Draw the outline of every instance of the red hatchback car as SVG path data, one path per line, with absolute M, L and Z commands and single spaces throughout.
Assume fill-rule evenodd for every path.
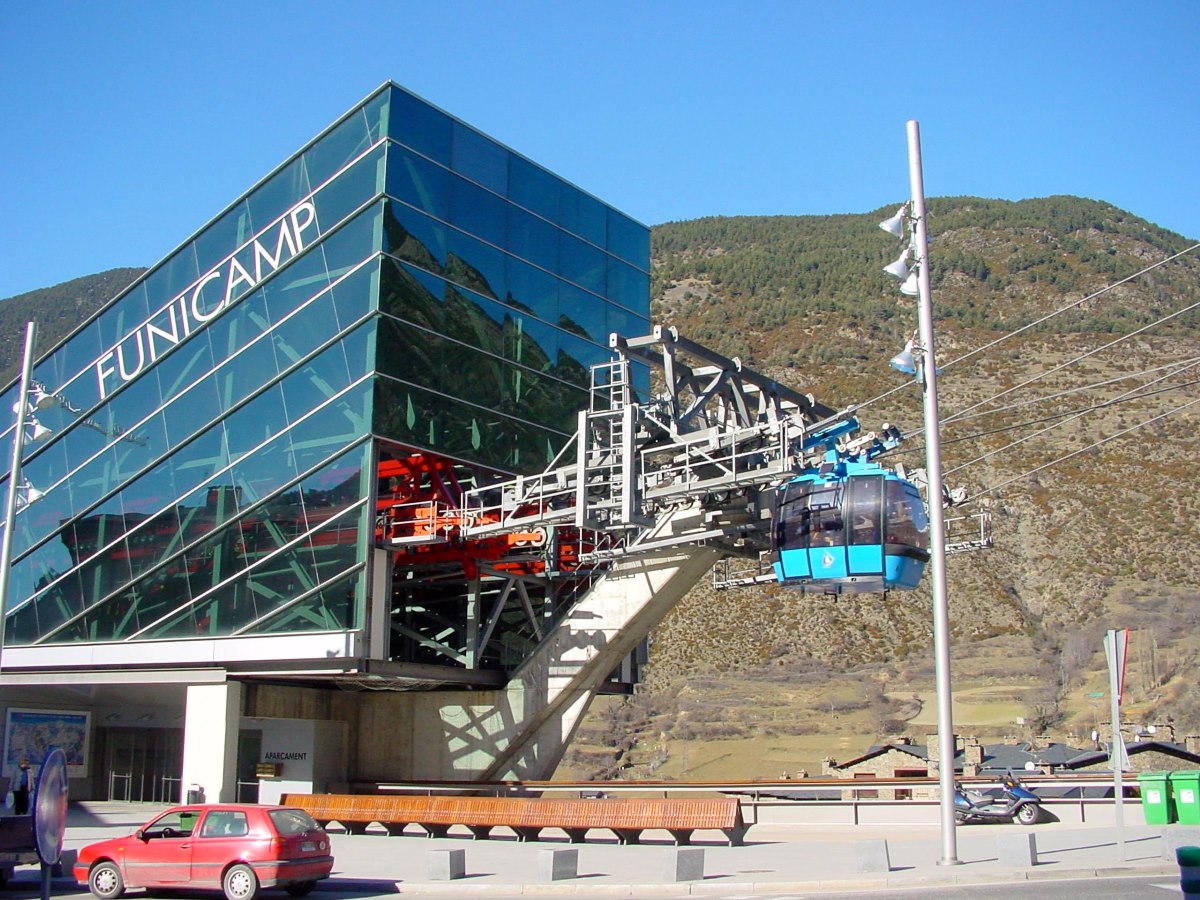
M 94 843 L 80 850 L 73 869 L 73 876 L 101 900 L 116 900 L 127 887 L 170 888 L 210 888 L 222 890 L 227 900 L 254 900 L 261 887 L 281 886 L 296 897 L 310 893 L 317 881 L 329 875 L 334 862 L 328 836 L 305 811 L 286 807 L 221 804 L 171 808 L 128 836 Z

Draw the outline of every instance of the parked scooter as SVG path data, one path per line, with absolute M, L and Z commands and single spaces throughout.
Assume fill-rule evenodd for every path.
M 1022 785 L 1017 777 L 1010 771 L 1003 780 L 1000 796 L 995 796 L 979 792 L 966 790 L 956 781 L 954 802 L 956 822 L 961 823 L 992 821 L 1015 821 L 1025 825 L 1034 825 L 1041 819 L 1040 798 Z

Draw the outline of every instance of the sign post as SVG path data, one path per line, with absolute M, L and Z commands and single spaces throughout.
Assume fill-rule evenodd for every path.
M 32 811 L 32 824 L 38 855 L 41 862 L 41 900 L 49 900 L 50 876 L 52 868 L 60 861 L 68 809 L 68 778 L 65 754 L 60 748 L 54 747 L 48 751 L 38 772 Z
M 1109 669 L 1110 701 L 1112 725 L 1112 739 L 1109 753 L 1114 782 L 1115 819 L 1120 861 L 1126 860 L 1123 813 L 1123 770 L 1128 767 L 1128 758 L 1120 729 L 1120 705 L 1123 692 L 1129 628 L 1117 630 L 1109 630 L 1106 634 L 1104 646 Z

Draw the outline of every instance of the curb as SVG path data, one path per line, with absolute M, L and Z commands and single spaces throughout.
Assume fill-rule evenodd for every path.
M 1141 866 L 1112 866 L 1040 872 L 1036 870 L 1014 871 L 951 872 L 908 876 L 887 875 L 799 881 L 733 881 L 720 876 L 709 876 L 703 881 L 671 883 L 616 884 L 582 884 L 577 881 L 558 883 L 527 882 L 523 883 L 484 883 L 466 884 L 461 880 L 438 882 L 396 882 L 395 889 L 398 894 L 441 896 L 467 896 L 497 893 L 534 897 L 559 896 L 648 898 L 658 896 L 709 896 L 728 893 L 761 894 L 868 891 L 886 889 L 988 885 L 1027 882 L 1073 881 L 1082 879 L 1151 876 L 1178 877 L 1178 867 L 1167 862 Z

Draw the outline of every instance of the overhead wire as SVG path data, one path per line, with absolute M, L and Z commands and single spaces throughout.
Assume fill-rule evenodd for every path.
M 1021 406 L 1039 403 L 1088 388 L 1076 388 L 1002 408 L 969 413 L 1012 393 L 1199 307 L 1198 301 L 1103 345 L 967 407 L 942 420 L 943 424 L 964 421 L 986 415 L 998 414 Z M 1144 370 L 1143 374 L 1171 367 L 1172 372 L 1104 403 L 1071 413 L 1060 413 L 1024 425 L 1008 427 L 972 436 L 976 437 L 1069 416 L 1064 420 L 950 470 L 947 474 L 958 471 L 1098 409 L 1195 384 L 1191 382 L 1147 393 L 1138 393 L 1148 386 L 1196 365 L 1195 357 L 1184 361 Z M 939 373 L 982 353 L 1018 335 L 1097 298 L 1170 262 L 1200 249 L 1200 243 L 1196 243 L 1067 305 L 939 366 Z M 1190 407 L 1200 400 L 1195 400 L 1066 455 L 1006 481 L 974 493 L 971 499 L 976 499 L 1133 431 Z M 860 409 L 919 383 L 915 380 L 898 386 L 858 405 Z M 1125 376 L 1093 386 L 1098 387 L 1138 376 Z M 923 434 L 923 428 L 911 434 Z
M 1200 403 L 1200 398 L 1196 398 L 1173 409 L 1113 434 L 1100 439 L 1088 446 L 1074 451 L 1000 483 L 980 490 L 973 495 L 967 502 L 999 490 L 1004 487 L 1015 482 L 1028 478 L 1037 473 L 1116 439 L 1187 409 Z
M 995 455 L 1078 419 L 1095 410 L 1091 408 L 1085 408 L 1064 419 L 1012 442 L 1002 447 L 984 454 L 974 459 L 948 470 L 945 474 L 949 475 L 989 458 Z M 1137 392 L 1150 385 L 1140 385 L 1113 399 L 1108 405 L 1118 401 L 1134 398 L 1139 398 L 1147 395 L 1137 395 Z M 1148 383 L 1151 385 L 1170 377 L 1175 373 L 1170 373 Z
M 1022 409 L 1083 392 L 1127 381 L 1167 369 L 1166 374 L 1131 389 L 1117 398 L 1086 407 L 1083 411 L 1093 411 L 1123 402 L 1200 384 L 1200 380 L 1187 382 L 1144 393 L 1135 393 L 1168 378 L 1180 374 L 1200 365 L 1200 355 L 1113 378 L 1074 387 L 1047 396 L 1034 398 L 961 418 L 955 421 L 960 422 Z M 1017 429 L 1069 415 L 1074 411 L 1068 410 L 1043 417 L 951 439 L 943 439 L 942 445 L 958 443 L 975 438 Z M 925 428 L 905 434 L 909 438 L 923 436 Z M 915 453 L 919 448 L 911 448 Z
M 1069 410 L 1053 414 L 1037 419 L 1014 424 L 942 441 L 942 446 L 974 440 L 979 438 L 1016 430 L 1071 415 L 1075 413 L 1085 414 L 1134 400 L 1138 400 L 1200 384 L 1200 379 L 1198 379 L 1148 392 L 1125 396 L 1086 407 L 1080 410 Z M 968 464 L 956 468 L 961 468 Z
M 1198 242 L 1096 291 L 1078 300 L 1057 309 L 1046 315 L 939 366 L 939 371 L 947 370 L 1026 331 L 1095 299 L 1170 262 L 1200 249 L 1200 242 Z M 908 381 L 856 405 L 860 409 L 874 404 L 898 392 L 912 388 L 920 382 Z M 987 398 L 953 415 L 953 420 L 961 417 L 972 410 L 1031 383 L 1037 379 L 1031 380 Z M 1167 317 L 1148 327 L 1158 324 L 1171 317 Z M 1185 309 L 1178 314 L 1189 311 Z

